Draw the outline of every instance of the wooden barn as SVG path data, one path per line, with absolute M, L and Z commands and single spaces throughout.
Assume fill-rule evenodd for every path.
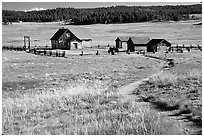
M 146 49 L 147 45 L 147 43 L 151 40 L 147 37 L 132 37 L 128 39 L 127 44 L 127 51 L 131 52 L 135 52 L 136 48 L 138 51 L 141 47 L 142 48 Z
M 171 45 L 172 44 L 164 39 L 154 39 L 150 40 L 147 44 L 147 52 L 154 52 L 163 51 L 167 51 L 168 49 Z
M 129 38 L 130 37 L 117 37 L 115 41 L 116 43 L 116 48 L 119 49 L 127 49 L 127 42 Z
M 78 27 L 74 27 L 76 28 L 62 28 L 57 31 L 51 38 L 51 43 L 52 49 L 65 49 L 69 50 L 76 49 L 81 49 L 85 47 L 90 47 L 92 46 L 92 42 L 91 35 L 87 29 Z

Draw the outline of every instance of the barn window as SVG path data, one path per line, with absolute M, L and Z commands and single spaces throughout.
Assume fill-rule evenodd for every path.
M 69 38 L 70 37 L 70 33 L 66 33 L 66 37 Z

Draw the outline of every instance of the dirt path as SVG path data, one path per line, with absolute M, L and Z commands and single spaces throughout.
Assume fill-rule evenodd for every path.
M 131 83 L 128 85 L 123 86 L 119 88 L 118 89 L 119 93 L 123 95 L 127 95 L 131 94 L 132 91 L 136 89 L 139 85 L 151 78 L 159 75 L 163 73 L 163 71 L 159 71 L 161 72 L 156 73 L 151 76 L 140 80 L 133 83 Z
M 171 111 L 163 111 L 157 110 L 159 113 L 167 119 L 171 120 L 177 123 L 182 131 L 182 133 L 180 134 L 187 135 L 197 134 L 202 134 L 202 129 L 200 132 L 200 129 L 195 126 L 194 126 L 192 122 L 187 120 L 185 117 L 186 116 L 175 116 L 175 115 L 177 112 L 177 110 Z M 123 86 L 118 88 L 118 92 L 121 96 L 121 100 L 120 101 L 124 102 L 128 100 L 135 100 L 139 100 L 140 99 L 138 95 L 132 94 L 135 89 L 141 84 L 146 81 L 150 78 L 157 76 L 163 73 L 163 71 L 159 71 L 161 72 L 156 73 L 151 76 L 137 81 L 128 85 Z M 145 107 L 149 106 L 152 104 L 149 102 L 140 102 L 138 101 L 137 104 L 137 105 Z M 149 107 L 153 109 L 155 108 Z

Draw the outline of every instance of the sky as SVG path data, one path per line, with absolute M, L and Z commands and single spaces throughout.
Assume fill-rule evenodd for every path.
M 91 1 L 87 2 L 80 0 L 83 2 L 72 2 L 68 1 L 70 2 L 59 2 L 54 1 L 48 2 L 49 1 L 37 2 L 32 1 L 30 2 L 15 2 L 3 1 L 2 4 L 2 9 L 11 10 L 19 10 L 23 11 L 36 10 L 51 9 L 59 7 L 64 7 L 83 8 L 90 8 L 103 7 L 107 7 L 119 5 L 134 6 L 139 6 L 164 5 L 187 5 L 196 4 L 200 3 L 197 1 L 189 2 L 190 1 L 182 2 L 157 2 L 159 1 L 151 2 L 142 2 L 137 1 L 125 2 L 119 1 L 109 2 L 105 0 L 103 0 L 107 2 L 103 2 L 99 1 L 95 2 Z M 110 1 L 112 0 L 108 0 Z M 164 1 L 166 0 L 162 0 Z

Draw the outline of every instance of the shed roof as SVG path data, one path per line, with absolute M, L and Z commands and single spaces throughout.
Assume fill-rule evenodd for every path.
M 127 42 L 130 37 L 117 37 L 116 41 L 117 39 L 123 42 Z
M 171 43 L 170 43 L 164 39 L 153 39 L 151 40 L 146 44 L 151 45 L 156 45 L 162 42 L 163 41 L 171 45 Z
M 132 37 L 130 38 L 134 44 L 146 44 L 151 40 L 147 37 Z
M 71 27 L 73 28 L 69 27 L 71 28 L 64 28 L 60 29 L 52 36 L 50 40 L 57 40 L 68 30 L 75 35 L 78 39 L 83 40 L 92 39 L 91 36 L 91 34 L 88 29 L 81 27 Z

